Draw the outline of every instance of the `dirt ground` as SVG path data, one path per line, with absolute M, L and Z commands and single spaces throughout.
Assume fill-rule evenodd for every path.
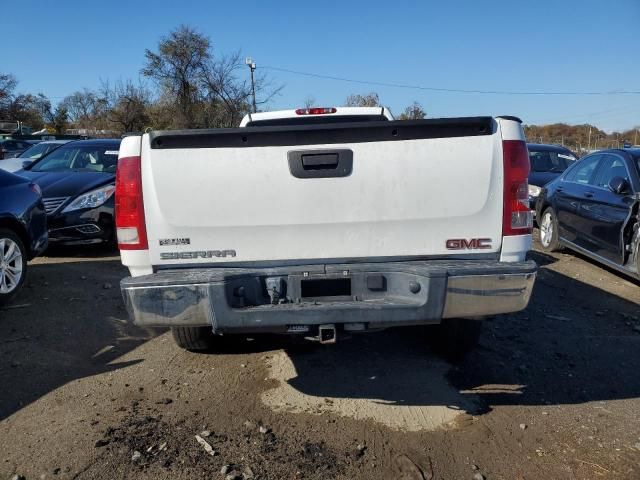
M 167 331 L 147 331 L 128 326 L 117 282 L 128 273 L 113 253 L 88 250 L 79 252 L 59 251 L 33 261 L 26 287 L 11 307 L 0 310 L 0 480 L 19 474 L 30 479 L 285 479 L 298 478 L 313 479 L 640 479 L 640 285 L 572 253 L 530 254 L 541 266 L 532 301 L 526 312 L 487 319 L 479 347 L 455 365 L 432 353 L 420 331 L 404 329 L 361 335 L 332 346 L 299 345 L 282 338 L 237 339 L 220 354 L 195 354 L 178 349 Z M 212 448 L 209 454 L 196 436 Z

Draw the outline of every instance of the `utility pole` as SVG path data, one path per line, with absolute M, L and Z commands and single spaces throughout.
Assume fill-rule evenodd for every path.
M 590 150 L 591 144 L 590 145 L 591 135 L 591 125 L 589 125 L 588 140 L 588 150 Z
M 634 136 L 634 146 L 638 145 L 637 139 L 638 137 L 638 130 L 640 129 L 636 128 Z
M 256 98 L 255 89 L 254 70 L 256 69 L 256 65 L 253 61 L 251 57 L 246 57 L 245 64 L 250 68 L 250 72 L 252 91 L 252 99 L 253 113 L 257 112 Z

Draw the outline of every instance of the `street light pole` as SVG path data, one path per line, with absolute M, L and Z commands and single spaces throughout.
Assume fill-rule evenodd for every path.
M 257 113 L 256 98 L 255 89 L 254 70 L 256 69 L 256 65 L 253 61 L 251 57 L 247 57 L 245 60 L 245 64 L 250 68 L 250 73 L 252 89 L 252 99 L 253 113 Z

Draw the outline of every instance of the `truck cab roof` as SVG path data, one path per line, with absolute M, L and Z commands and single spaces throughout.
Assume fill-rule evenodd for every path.
M 385 107 L 311 107 L 309 108 L 304 108 L 247 114 L 240 123 L 240 127 L 271 126 L 303 125 L 331 123 L 377 121 L 390 121 L 394 119 L 390 111 Z

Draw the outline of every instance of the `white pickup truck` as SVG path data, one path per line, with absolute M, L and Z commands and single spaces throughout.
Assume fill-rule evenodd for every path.
M 122 280 L 121 287 L 129 315 L 137 326 L 170 326 L 177 344 L 191 350 L 209 349 L 229 334 L 288 333 L 331 343 L 344 333 L 413 325 L 439 325 L 453 351 L 468 348 L 478 334 L 482 316 L 522 310 L 527 306 L 535 279 L 537 264 L 524 258 L 531 245 L 531 214 L 528 203 L 529 159 L 520 120 L 514 117 L 480 117 L 395 121 L 385 108 L 312 108 L 247 115 L 239 128 L 152 132 L 124 138 L 120 147 L 116 186 L 116 225 L 121 258 L 132 275 Z

